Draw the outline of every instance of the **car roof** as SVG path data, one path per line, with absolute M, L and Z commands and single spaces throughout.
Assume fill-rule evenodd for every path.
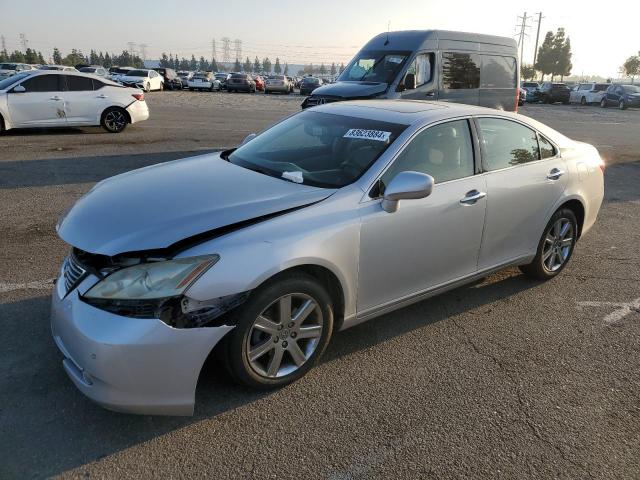
M 460 49 L 463 43 L 466 46 L 461 48 L 472 50 L 476 48 L 474 44 L 483 44 L 491 47 L 489 49 L 508 52 L 516 49 L 517 43 L 513 38 L 473 33 L 441 30 L 409 30 L 403 31 L 384 32 L 376 36 L 365 45 L 361 50 L 383 50 L 387 51 L 396 50 L 405 50 L 414 51 L 427 48 L 435 42 L 443 42 L 443 46 L 454 41 Z

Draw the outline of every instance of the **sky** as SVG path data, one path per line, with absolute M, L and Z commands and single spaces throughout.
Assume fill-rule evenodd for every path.
M 242 56 L 276 59 L 293 64 L 346 62 L 374 35 L 386 31 L 389 23 L 391 30 L 424 29 L 446 29 L 516 37 L 523 13 L 529 16 L 524 45 L 524 63 L 532 63 L 537 27 L 537 12 L 543 12 L 540 34 L 540 44 L 547 31 L 564 27 L 571 40 L 573 55 L 573 75 L 617 76 L 622 61 L 640 51 L 640 37 L 637 32 L 636 4 L 628 0 L 634 14 L 617 16 L 615 21 L 602 21 L 602 12 L 588 4 L 554 0 L 518 1 L 422 0 L 418 2 L 403 0 L 324 0 L 309 2 L 302 0 L 225 0 L 138 0 L 125 2 L 117 0 L 0 0 L 0 35 L 4 36 L 8 50 L 20 49 L 19 33 L 24 33 L 29 46 L 49 58 L 55 45 L 65 54 L 75 47 L 86 53 L 93 49 L 119 53 L 128 47 L 127 43 L 146 44 L 146 59 L 157 59 L 162 52 L 209 58 L 212 53 L 212 38 L 216 41 L 217 59 L 222 60 L 222 37 L 242 40 Z

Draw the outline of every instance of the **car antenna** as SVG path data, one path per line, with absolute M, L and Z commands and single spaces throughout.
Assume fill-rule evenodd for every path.
M 390 21 L 388 21 L 388 26 L 386 39 L 384 43 L 385 46 L 389 44 L 389 33 L 390 25 Z

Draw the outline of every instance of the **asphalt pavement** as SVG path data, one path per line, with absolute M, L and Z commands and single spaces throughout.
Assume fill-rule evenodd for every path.
M 238 143 L 245 136 L 299 109 L 300 97 L 167 92 L 148 95 L 152 118 L 116 136 L 94 129 L 18 132 L 0 136 L 0 326 L 3 332 L 0 353 L 0 478 L 300 478 L 349 479 L 390 478 L 565 479 L 640 479 L 640 134 L 640 111 L 567 106 L 527 105 L 521 111 L 576 139 L 595 143 L 607 160 L 606 197 L 597 224 L 579 243 L 570 264 L 558 278 L 546 283 L 532 281 L 511 268 L 476 283 L 384 316 L 335 335 L 322 363 L 299 382 L 277 391 L 256 393 L 233 384 L 213 361 L 206 365 L 199 382 L 194 417 L 133 416 L 106 411 L 81 395 L 66 376 L 49 330 L 50 279 L 55 277 L 68 248 L 55 236 L 56 219 L 97 181 L 120 172 Z

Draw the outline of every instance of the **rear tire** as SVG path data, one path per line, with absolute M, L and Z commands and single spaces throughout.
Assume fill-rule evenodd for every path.
M 621 100 L 618 105 L 619 109 L 621 110 L 625 110 L 627 108 L 625 102 L 622 100 Z
M 607 104 L 606 99 L 603 98 L 600 102 L 600 107 L 602 108 L 606 108 L 607 106 Z
M 223 352 L 230 375 L 239 383 L 258 389 L 268 389 L 277 388 L 293 382 L 305 375 L 318 362 L 330 340 L 332 334 L 334 313 L 331 298 L 325 289 L 312 277 L 305 274 L 293 273 L 273 279 L 251 293 L 249 299 L 232 313 L 236 326 L 224 339 Z M 297 316 L 307 305 L 311 308 L 302 320 L 296 320 Z M 289 298 L 289 303 L 280 301 L 284 298 Z M 282 310 L 282 304 L 289 307 Z
M 574 250 L 577 239 L 578 228 L 576 218 L 574 212 L 566 207 L 555 212 L 546 226 L 539 242 L 536 255 L 530 264 L 519 266 L 519 269 L 526 275 L 539 280 L 548 280 L 556 276 L 562 271 L 569 261 Z
M 149 83 L 147 83 L 144 88 L 144 91 L 148 93 L 149 92 L 151 91 L 151 88 Z
M 103 113 L 101 119 L 101 125 L 108 133 L 119 133 L 125 130 L 126 127 L 129 122 L 129 117 L 127 112 L 123 109 L 119 107 L 108 107 Z
M 587 104 L 586 100 L 587 99 L 583 96 L 580 101 L 580 103 L 583 107 L 584 106 Z

